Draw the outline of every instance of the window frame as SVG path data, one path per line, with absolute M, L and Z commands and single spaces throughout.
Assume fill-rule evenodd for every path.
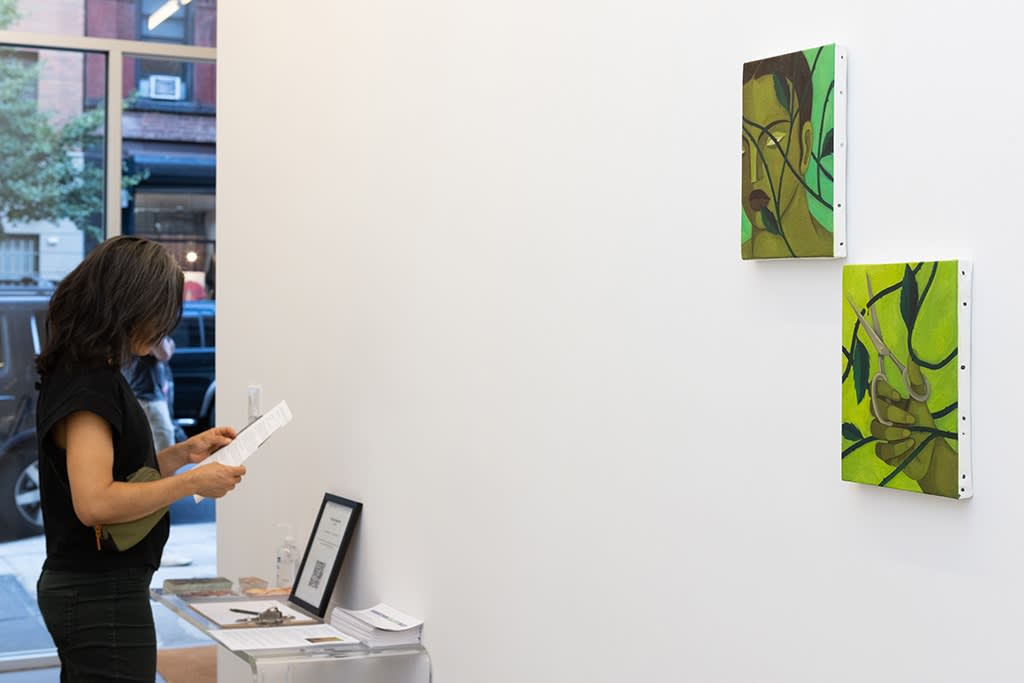
M 106 56 L 106 95 L 105 100 L 106 116 L 104 173 L 105 177 L 103 223 L 106 239 L 122 234 L 122 151 L 123 147 L 122 102 L 123 63 L 126 57 L 147 57 L 181 59 L 193 62 L 216 63 L 216 48 L 145 41 L 83 36 L 69 36 L 6 30 L 0 30 L 0 47 L 99 53 Z M 15 653 L 11 655 L 0 655 L 0 672 L 20 671 L 26 669 L 56 666 L 60 663 L 54 650 Z
M 122 167 L 120 161 L 122 157 L 122 97 L 120 85 L 123 81 L 123 65 L 125 57 L 158 58 L 178 59 L 193 62 L 216 63 L 216 48 L 149 41 L 44 34 L 16 31 L 0 30 L 0 47 L 8 47 L 100 53 L 106 55 L 106 125 L 104 221 L 106 238 L 122 234 Z

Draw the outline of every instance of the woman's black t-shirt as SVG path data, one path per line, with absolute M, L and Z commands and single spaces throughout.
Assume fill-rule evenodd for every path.
M 112 476 L 115 481 L 126 481 L 131 474 L 146 465 L 158 469 L 151 430 L 146 416 L 119 369 L 111 367 L 86 369 L 60 367 L 43 376 L 37 408 L 37 433 L 39 460 L 41 504 L 45 531 L 47 556 L 43 567 L 50 570 L 99 571 L 129 567 L 159 567 L 162 550 L 169 534 L 169 515 L 165 515 L 142 541 L 126 551 L 97 550 L 95 529 L 81 523 L 74 511 L 67 474 L 66 451 L 58 447 L 52 437 L 51 430 L 59 421 L 76 412 L 87 411 L 97 414 L 111 424 L 114 452 Z

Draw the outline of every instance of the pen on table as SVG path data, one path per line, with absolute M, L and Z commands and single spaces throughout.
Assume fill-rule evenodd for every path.
M 234 608 L 230 608 L 230 611 L 237 613 L 247 614 L 252 615 L 259 615 L 259 612 L 244 609 Z

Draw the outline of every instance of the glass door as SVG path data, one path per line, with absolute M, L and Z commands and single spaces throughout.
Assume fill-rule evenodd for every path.
M 45 341 L 45 309 L 55 286 L 91 249 L 112 234 L 135 233 L 163 242 L 177 257 L 192 281 L 190 310 L 181 325 L 201 328 L 196 348 L 183 344 L 178 355 L 189 367 L 178 372 L 190 389 L 183 392 L 179 417 L 191 433 L 214 420 L 213 356 L 215 311 L 213 299 L 215 229 L 214 182 L 216 0 L 0 0 L 0 269 L 0 671 L 57 665 L 52 642 L 37 611 L 34 586 L 46 554 L 40 510 L 34 427 L 35 395 L 34 358 Z M 172 505 L 172 543 L 167 547 L 179 566 L 161 567 L 154 580 L 212 574 L 216 569 L 212 501 L 208 510 L 193 504 L 178 515 Z M 154 608 L 159 647 L 191 645 L 207 641 L 164 609 Z M 201 376 L 207 384 L 201 392 L 190 385 Z
M 81 51 L 36 49 L 0 45 L 0 220 L 3 224 L 0 234 L 0 445 L 0 577 L 0 666 L 10 658 L 52 660 L 52 642 L 39 615 L 35 599 L 35 586 L 44 554 L 35 440 L 35 359 L 44 341 L 46 308 L 55 284 L 74 268 L 91 248 L 104 239 L 106 119 L 103 99 L 89 107 L 83 95 L 83 72 L 87 54 Z M 88 59 L 104 62 L 104 55 L 91 54 Z

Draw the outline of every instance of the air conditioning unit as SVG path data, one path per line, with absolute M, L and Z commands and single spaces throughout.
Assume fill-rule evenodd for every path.
M 181 78 L 177 76 L 165 75 L 150 75 L 148 81 L 148 95 L 149 99 L 179 101 L 184 99 L 184 84 Z

